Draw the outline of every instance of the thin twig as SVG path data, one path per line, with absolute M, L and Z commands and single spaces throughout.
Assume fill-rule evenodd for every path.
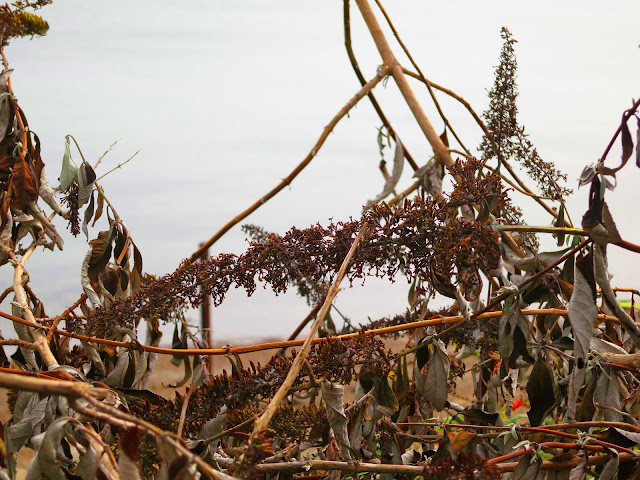
M 351 36 L 349 0 L 344 0 L 343 8 L 344 28 L 345 45 L 350 62 L 357 77 L 362 86 L 366 85 L 366 80 L 362 74 L 352 48 Z M 399 138 L 398 134 L 393 128 L 387 118 L 373 93 L 369 92 L 367 95 L 375 111 L 391 137 L 395 138 Z M 403 143 L 403 153 L 407 162 L 415 172 L 419 167 L 412 157 Z
M 300 346 L 304 344 L 304 340 L 270 342 L 252 345 L 237 347 L 197 349 L 178 349 L 157 347 L 136 343 L 135 348 L 141 348 L 148 352 L 160 354 L 175 355 L 218 355 L 241 354 L 267 350 L 287 348 Z M 412 322 L 393 326 L 334 336 L 313 339 L 312 343 L 317 344 L 333 340 L 347 340 L 363 335 L 382 335 L 417 329 L 430 326 L 455 325 L 464 321 L 464 316 L 460 315 Z M 89 342 L 117 347 L 131 348 L 133 344 L 130 343 L 72 333 L 62 330 L 55 330 L 55 333 L 71 338 Z M 523 315 L 555 315 L 564 316 L 568 315 L 567 309 L 544 308 L 546 309 L 522 309 Z M 20 318 L 0 311 L 0 316 L 8 319 L 35 328 L 43 328 L 43 327 Z M 502 309 L 478 314 L 475 318 L 480 319 L 499 318 L 503 313 Z M 599 313 L 597 319 L 604 321 L 619 324 L 617 317 Z
M 130 161 L 137 156 L 137 154 L 142 150 L 138 150 L 129 158 L 123 162 L 114 167 L 96 179 L 96 181 L 98 181 L 102 179 L 108 175 L 116 170 L 121 168 Z
M 417 99 L 405 77 L 400 64 L 394 55 L 375 17 L 367 0 L 355 0 L 357 4 L 379 52 L 385 64 L 390 66 L 392 76 L 408 106 L 430 145 L 436 158 L 437 162 L 444 166 L 449 167 L 453 165 L 453 161 L 451 157 L 448 149 L 438 135 Z
M 327 296 L 319 313 L 311 327 L 309 335 L 295 358 L 287 375 L 268 405 L 264 412 L 255 422 L 251 436 L 248 442 L 247 451 L 251 452 L 257 439 L 262 435 L 282 401 L 288 394 L 289 390 L 297 378 L 310 350 L 318 330 L 330 308 L 333 301 L 339 290 L 339 286 L 346 273 L 351 260 L 361 241 L 366 235 L 369 230 L 369 226 L 366 222 L 361 227 L 355 239 L 327 293 Z M 236 463 L 238 472 L 243 472 L 253 464 L 253 457 L 248 457 L 244 453 Z
M 120 140 L 121 139 L 117 139 L 116 141 L 111 144 L 105 152 L 101 155 L 97 161 L 93 166 L 94 171 L 99 165 L 103 159 L 113 148 Z
M 234 226 L 239 223 L 273 197 L 292 182 L 297 176 L 314 158 L 330 134 L 341 119 L 369 92 L 389 74 L 389 67 L 384 65 L 379 68 L 378 74 L 361 88 L 334 117 L 324 129 L 320 137 L 314 146 L 302 162 L 286 177 L 275 187 L 253 204 L 228 222 L 214 235 L 200 246 L 188 259 L 192 262 L 196 260 L 217 241 Z
M 205 370 L 206 369 L 202 368 L 199 373 L 197 377 L 193 381 L 191 386 L 186 393 L 182 404 L 178 427 L 176 433 L 177 437 L 181 438 L 187 411 L 189 400 L 196 386 L 198 385 L 204 374 Z
M 408 49 L 400 37 L 388 14 L 379 0 L 374 0 L 380 10 L 396 39 L 407 57 L 420 76 L 422 81 L 426 86 L 433 102 L 445 126 L 445 131 L 448 129 L 465 152 L 463 155 L 471 155 L 470 151 L 466 148 L 446 117 L 433 91 L 432 87 L 411 55 Z

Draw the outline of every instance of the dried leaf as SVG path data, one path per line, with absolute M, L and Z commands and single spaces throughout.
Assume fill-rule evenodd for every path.
M 101 218 L 103 211 L 105 202 L 105 198 L 101 191 L 98 188 L 97 193 L 98 191 L 97 200 L 97 206 L 94 218 L 92 225 L 92 227 L 94 227 L 97 221 Z
M 477 436 L 477 433 L 464 431 L 454 432 L 447 431 L 447 435 L 449 439 L 450 444 L 456 454 L 461 452 L 464 448 L 472 440 Z
M 585 379 L 586 373 L 586 363 L 593 331 L 593 327 L 597 318 L 596 291 L 593 264 L 593 254 L 589 254 L 576 261 L 574 289 L 568 307 L 569 320 L 573 330 L 574 338 L 574 351 L 575 363 L 570 382 L 567 413 L 569 419 L 575 418 L 576 401 Z
M 605 465 L 600 473 L 599 480 L 612 480 L 618 472 L 619 465 L 620 461 L 619 456 L 615 450 L 611 449 L 610 448 L 609 453 L 613 456 Z
M 398 137 L 396 135 L 395 140 L 396 146 L 394 158 L 394 163 L 391 175 L 385 182 L 382 192 L 373 199 L 367 202 L 367 207 L 380 201 L 392 193 L 400 179 L 403 170 L 404 162 L 404 149 Z
M 16 159 L 13 168 L 11 183 L 12 194 L 11 207 L 22 210 L 30 204 L 36 201 L 39 195 L 39 183 L 34 170 L 30 163 L 25 158 L 21 153 Z
M 622 410 L 622 405 L 620 387 L 616 373 L 611 368 L 605 367 L 600 371 L 593 396 L 593 401 L 598 404 L 604 406 L 612 407 L 619 411 Z M 618 422 L 622 421 L 622 415 L 616 411 L 609 409 L 603 409 L 603 413 L 605 421 Z
M 527 413 L 531 427 L 540 426 L 555 404 L 556 400 L 554 396 L 554 387 L 553 377 L 542 354 L 540 354 L 531 372 L 526 388 L 527 393 L 531 407 Z
M 128 350 L 123 350 L 118 357 L 117 363 L 111 371 L 103 381 L 106 385 L 111 386 L 123 386 L 125 383 L 125 376 L 126 376 L 130 361 L 129 354 Z
M 620 166 L 614 170 L 617 171 L 624 167 L 627 162 L 631 156 L 633 151 L 633 143 L 631 135 L 626 121 L 623 121 L 621 125 L 621 132 L 622 154 L 622 161 Z
M 636 164 L 639 169 L 640 167 L 640 116 L 639 118 L 638 116 L 637 121 L 638 126 L 636 134 Z
M 94 206 L 95 204 L 93 195 L 91 195 L 89 203 L 85 211 L 82 225 L 82 229 L 88 241 L 89 238 L 88 235 L 88 224 L 93 216 L 94 210 Z
M 78 207 L 84 206 L 89 200 L 94 189 L 94 183 L 97 177 L 92 167 L 87 162 L 83 162 L 78 170 L 77 176 L 79 189 L 78 194 Z
M 445 407 L 448 394 L 448 378 L 450 366 L 450 361 L 446 351 L 444 343 L 440 339 L 432 342 L 428 347 L 422 349 L 429 348 L 430 356 L 426 366 L 426 375 L 423 375 L 421 368 L 414 369 L 414 374 L 418 390 L 428 401 L 432 408 L 439 411 Z
M 138 430 L 137 428 L 131 428 L 119 437 L 119 446 L 120 454 L 118 458 L 117 470 L 122 479 L 128 479 L 137 480 L 142 478 L 140 468 L 136 461 L 138 447 L 139 443 Z
M 350 444 L 348 436 L 347 427 L 348 421 L 344 411 L 344 387 L 340 385 L 324 380 L 321 385 L 323 400 L 326 406 L 327 417 L 341 451 L 342 456 L 347 460 L 351 460 Z
M 576 466 L 571 471 L 569 475 L 569 480 L 584 480 L 586 477 L 587 462 L 589 457 L 587 451 L 585 450 L 582 457 Z
M 542 461 L 538 455 L 534 452 L 522 456 L 511 478 L 513 480 L 537 480 L 542 478 L 543 472 L 539 471 Z M 533 455 L 533 458 L 530 456 Z
M 68 422 L 76 422 L 75 419 L 68 417 L 62 417 L 51 423 L 47 429 L 41 444 L 37 451 L 37 455 L 34 459 L 34 462 L 37 458 L 39 469 L 42 475 L 52 480 L 67 480 L 66 474 L 62 471 L 60 463 L 58 459 L 58 453 L 64 433 L 64 429 Z

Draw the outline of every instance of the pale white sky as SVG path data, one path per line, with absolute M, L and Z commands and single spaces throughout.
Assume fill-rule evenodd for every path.
M 58 175 L 65 134 L 74 134 L 87 156 L 95 161 L 115 139 L 122 140 L 100 167 L 103 173 L 141 149 L 136 159 L 101 182 L 130 230 L 144 257 L 145 270 L 155 274 L 168 273 L 223 224 L 271 188 L 302 160 L 330 119 L 360 87 L 343 48 L 342 2 L 312 1 L 123 1 L 60 0 L 40 12 L 52 26 L 46 38 L 14 41 L 7 50 L 16 96 L 43 145 L 43 157 L 53 184 Z M 568 173 L 571 187 L 585 164 L 598 159 L 616 128 L 622 112 L 640 92 L 639 3 L 635 1 L 497 2 L 385 1 L 386 8 L 426 76 L 464 96 L 480 114 L 487 106 L 486 94 L 500 50 L 500 27 L 507 26 L 518 40 L 520 119 L 543 157 Z M 363 204 L 381 189 L 376 138 L 379 121 L 365 100 L 336 129 L 319 155 L 289 188 L 246 220 L 276 232 L 358 215 Z M 213 312 L 216 337 L 226 339 L 242 336 L 286 336 L 308 312 L 305 304 L 292 293 L 278 298 L 269 291 L 259 291 L 248 301 L 240 290 L 230 292 L 227 301 Z M 37 252 L 27 264 L 33 287 L 44 302 L 50 315 L 58 314 L 80 295 L 79 270 L 87 245 L 67 234 L 65 252 Z M 337 305 L 356 323 L 404 311 L 407 286 L 401 278 L 395 285 L 372 281 L 339 295 Z M 637 221 L 639 170 L 630 165 L 621 172 L 618 189 L 607 197 L 624 239 L 640 244 L 640 227 Z M 376 92 L 391 120 L 419 164 L 426 161 L 431 151 L 391 81 Z M 371 79 L 380 60 L 354 4 L 352 7 L 354 47 L 365 76 Z M 638 288 L 639 258 L 611 248 L 613 284 Z M 464 109 L 442 97 L 447 116 L 469 147 L 478 145 L 481 134 Z M 238 227 L 215 246 L 212 252 L 241 252 L 246 244 Z M 581 189 L 569 201 L 570 212 L 577 224 L 586 208 L 587 190 Z M 437 130 L 443 129 L 425 90 L 413 84 Z M 537 207 L 526 205 L 528 223 L 547 225 L 549 220 Z M 613 165 L 619 159 L 618 149 L 609 156 Z M 392 44 L 400 61 L 405 62 L 398 47 Z M 408 168 L 402 186 L 410 183 Z

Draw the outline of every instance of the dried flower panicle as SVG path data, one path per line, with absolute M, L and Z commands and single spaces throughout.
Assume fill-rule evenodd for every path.
M 516 41 L 506 27 L 502 27 L 501 36 L 504 41 L 499 64 L 495 69 L 495 80 L 493 88 L 489 92 L 490 105 L 488 110 L 483 113 L 491 137 L 485 136 L 479 148 L 486 160 L 497 159 L 499 164 L 504 159 L 514 159 L 523 165 L 529 175 L 537 184 L 543 196 L 561 202 L 571 191 L 559 183 L 566 181 L 566 175 L 557 170 L 552 162 L 546 162 L 540 156 L 525 132 L 524 127 L 520 126 L 517 119 L 518 110 L 516 101 L 518 96 L 517 77 L 517 63 L 514 48 Z
M 116 302 L 112 306 L 94 311 L 86 320 L 85 332 L 101 336 L 126 322 L 144 318 L 168 319 L 173 312 L 185 307 L 198 307 L 206 296 L 211 296 L 215 305 L 221 304 L 230 287 L 244 288 L 249 296 L 256 290 L 258 282 L 270 285 L 276 294 L 284 292 L 302 278 L 313 284 L 321 285 L 331 281 L 339 269 L 359 229 L 365 222 L 372 226 L 366 240 L 362 242 L 351 262 L 346 278 L 351 282 L 371 276 L 384 277 L 393 280 L 400 271 L 410 277 L 418 275 L 428 279 L 434 267 L 440 276 L 454 277 L 457 272 L 465 272 L 468 278 L 476 278 L 479 271 L 496 269 L 501 255 L 498 234 L 487 223 L 463 219 L 459 214 L 460 204 L 480 204 L 488 197 L 494 198 L 491 208 L 500 208 L 507 196 L 495 175 L 478 179 L 475 173 L 482 163 L 472 158 L 456 163 L 455 171 L 467 179 L 451 192 L 450 197 L 407 199 L 402 206 L 392 208 L 385 204 L 374 205 L 360 220 L 332 223 L 327 227 L 315 225 L 305 229 L 293 228 L 283 236 L 272 234 L 252 242 L 243 255 L 224 254 L 196 263 L 185 262 L 174 272 L 142 286 L 138 294 Z M 72 331 L 81 325 L 70 321 L 67 327 Z

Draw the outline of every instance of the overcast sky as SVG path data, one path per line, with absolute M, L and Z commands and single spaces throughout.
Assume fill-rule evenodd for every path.
M 99 176 L 141 149 L 134 160 L 102 181 L 104 189 L 131 231 L 143 255 L 145 270 L 158 275 L 170 272 L 229 219 L 247 207 L 289 173 L 306 155 L 327 123 L 360 87 L 343 48 L 342 2 L 322 0 L 294 1 L 122 1 L 59 0 L 39 12 L 50 22 L 50 33 L 44 38 L 14 41 L 7 49 L 15 94 L 43 145 L 43 158 L 53 184 L 58 176 L 65 134 L 73 134 L 92 163 L 117 139 L 121 140 L 100 166 Z M 520 94 L 520 119 L 542 156 L 566 172 L 572 188 L 584 165 L 599 158 L 632 98 L 640 95 L 639 3 L 635 0 L 608 2 L 595 1 L 479 2 L 472 0 L 445 2 L 385 1 L 390 16 L 427 77 L 463 95 L 479 113 L 485 110 L 501 45 L 500 28 L 506 25 L 517 39 Z M 335 130 L 318 156 L 290 187 L 246 220 L 275 232 L 359 215 L 363 204 L 382 188 L 376 140 L 379 121 L 365 100 Z M 277 298 L 269 291 L 259 291 L 248 301 L 241 291 L 233 291 L 213 315 L 216 337 L 222 340 L 243 336 L 287 336 L 309 309 L 294 293 Z M 43 300 L 49 315 L 58 314 L 81 294 L 78 272 L 88 245 L 66 233 L 65 252 L 38 251 L 26 264 L 35 290 Z M 356 323 L 405 310 L 407 285 L 401 278 L 394 286 L 374 281 L 340 294 L 336 305 Z M 640 244 L 640 226 L 637 219 L 639 170 L 630 165 L 621 172 L 618 189 L 607 196 L 624 239 Z M 432 153 L 391 80 L 376 91 L 391 120 L 418 163 L 423 164 Z M 357 11 L 353 5 L 353 42 L 365 76 L 372 78 L 380 59 Z M 638 288 L 639 258 L 610 248 L 613 284 Z M 481 134 L 464 109 L 442 98 L 447 115 L 468 146 L 477 146 Z M 247 245 L 238 227 L 216 244 L 211 253 L 242 251 Z M 588 191 L 582 188 L 569 201 L 570 213 L 577 224 L 585 210 Z M 438 131 L 443 129 L 423 87 L 413 86 Z M 536 207 L 527 208 L 527 223 L 547 225 L 550 220 Z M 408 65 L 395 43 L 391 43 L 400 61 Z M 612 165 L 620 158 L 617 149 L 609 157 Z M 410 184 L 407 168 L 402 185 Z

